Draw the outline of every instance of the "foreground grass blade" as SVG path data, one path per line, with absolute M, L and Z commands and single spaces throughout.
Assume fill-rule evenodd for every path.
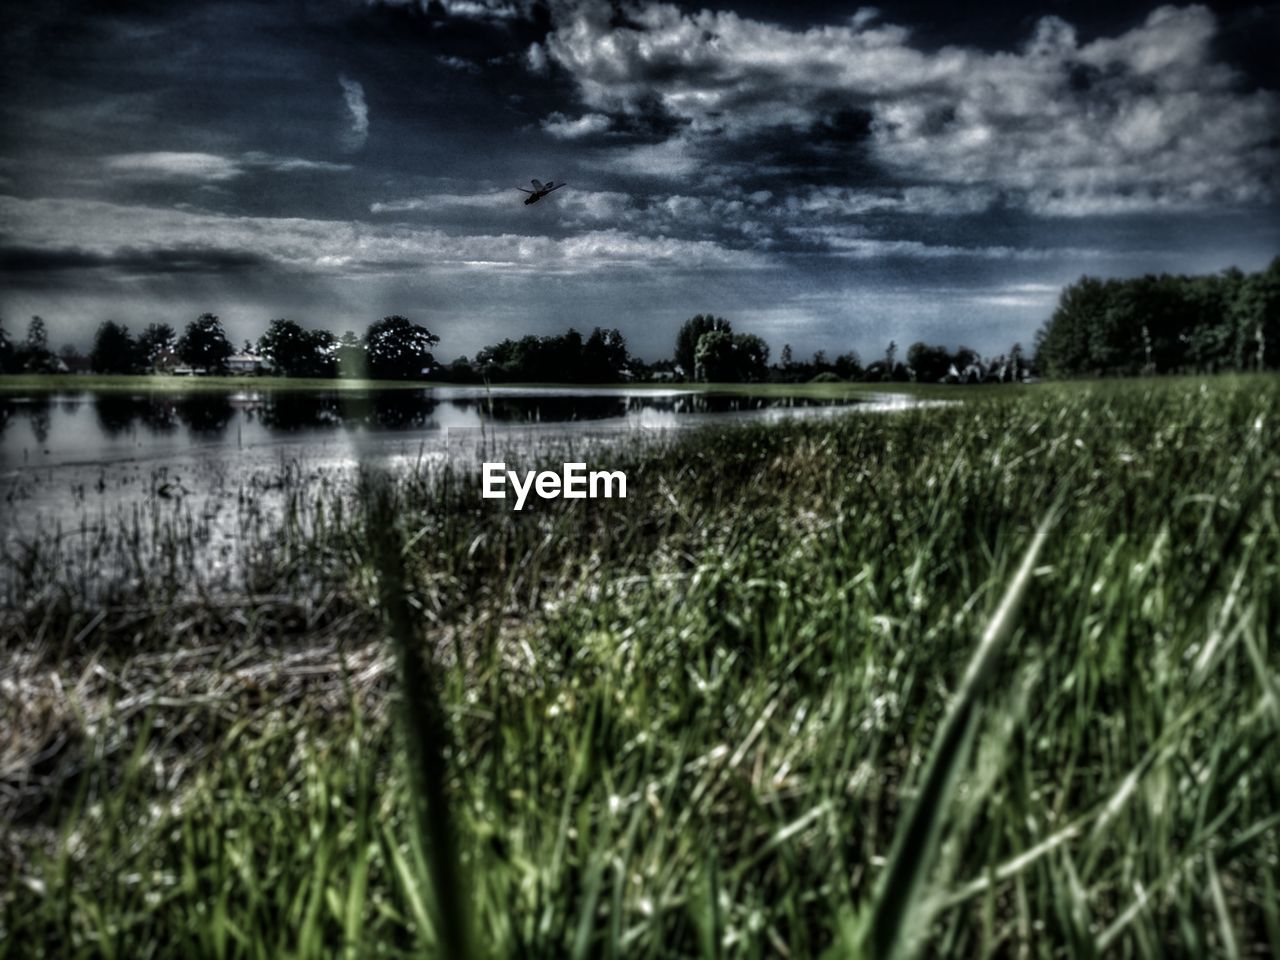
M 446 715 L 409 599 L 393 484 L 384 475 L 371 477 L 365 499 L 369 507 L 369 536 L 378 577 L 380 602 L 399 668 L 402 733 L 415 826 L 425 848 L 433 898 L 435 935 L 444 956 L 461 960 L 478 956 L 471 933 L 468 889 L 458 847 L 458 836 L 447 787 L 446 750 L 450 737 Z
M 896 956 L 904 943 L 907 923 L 929 870 L 959 772 L 966 760 L 979 698 L 996 661 L 1016 628 L 1018 612 L 1055 515 L 1052 511 L 1041 522 L 966 668 L 965 674 L 934 740 L 913 802 L 898 826 L 883 875 L 875 892 L 863 942 L 865 953 L 874 960 L 884 960 Z

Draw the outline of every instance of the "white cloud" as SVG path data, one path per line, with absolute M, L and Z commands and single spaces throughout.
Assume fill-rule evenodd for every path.
M 438 192 L 416 197 L 374 202 L 369 208 L 372 214 L 416 213 L 444 214 L 468 211 L 484 211 L 496 214 L 529 215 L 522 209 L 524 196 L 512 188 L 469 193 Z M 555 207 L 557 224 L 568 227 L 602 223 L 616 224 L 633 221 L 636 210 L 630 195 L 611 191 L 594 191 L 570 187 L 555 192 L 553 198 L 542 202 L 548 208 Z
M 354 151 L 363 147 L 367 141 L 369 130 L 369 115 L 363 87 L 358 81 L 351 80 L 344 75 L 339 77 L 339 83 L 341 87 L 346 108 L 349 114 L 349 126 L 343 136 L 343 144 L 346 149 Z
M 482 71 L 480 65 L 473 61 L 462 57 L 442 55 L 436 57 L 437 61 L 450 69 L 460 72 L 474 74 L 478 74 Z
M 597 158 L 601 165 L 613 171 L 636 176 L 670 178 L 684 177 L 697 171 L 700 165 L 699 159 L 695 152 L 693 141 L 686 137 L 675 137 L 660 143 L 629 147 L 608 148 L 597 151 Z
M 546 73 L 548 69 L 548 62 L 545 48 L 539 43 L 533 43 L 528 49 L 525 56 L 526 65 L 532 73 L 541 75 Z
M 256 169 L 282 173 L 313 171 L 337 172 L 351 169 L 350 165 L 279 156 L 257 151 L 246 152 L 238 156 L 228 156 L 199 152 L 158 151 L 113 155 L 104 159 L 103 164 L 112 175 L 138 181 L 190 181 L 204 183 L 217 183 L 232 180 Z
M 459 269 L 525 270 L 549 273 L 586 274 L 609 268 L 662 266 L 670 270 L 759 269 L 768 265 L 759 254 L 732 249 L 715 242 L 640 234 L 614 228 L 590 230 L 564 238 L 509 233 L 456 236 L 435 228 L 296 218 L 257 218 L 164 208 L 120 205 L 94 201 L 0 197 L 0 217 L 25 246 L 40 250 L 75 250 L 106 256 L 119 252 L 121 236 L 130 238 L 129 251 L 136 256 L 154 250 L 209 248 L 233 251 L 293 269 L 336 275 L 349 275 Z
M 578 4 L 546 39 L 546 54 L 573 77 L 585 107 L 597 114 L 637 115 L 656 104 L 685 125 L 681 134 L 661 146 L 633 150 L 686 158 L 771 128 L 792 126 L 800 137 L 841 109 L 870 115 L 867 150 L 888 172 L 920 183 L 995 191 L 1037 213 L 1064 216 L 1205 208 L 1275 202 L 1279 190 L 1280 153 L 1272 133 L 1280 124 L 1280 96 L 1269 90 L 1246 91 L 1234 69 L 1215 58 L 1215 16 L 1203 6 L 1161 7 L 1129 32 L 1081 44 L 1072 26 L 1057 17 L 1042 18 L 1021 50 L 997 52 L 951 47 L 927 52 L 912 45 L 908 32 L 861 12 L 845 25 L 795 30 L 722 11 L 684 12 L 671 4 L 631 3 L 625 9 L 632 26 L 617 27 L 604 7 Z M 631 165 L 681 176 L 690 165 L 656 165 L 641 157 Z
M 436 4 L 449 16 L 475 20 L 508 21 L 521 18 L 528 18 L 537 0 L 431 0 L 381 0 L 389 5 L 416 7 L 425 10 Z
M 526 2 L 508 2 L 508 0 L 440 0 L 441 5 L 448 14 L 469 19 L 488 19 L 507 20 L 527 16 L 530 4 Z
M 827 254 L 854 259 L 876 259 L 886 257 L 901 257 L 915 259 L 933 259 L 963 257 L 1012 261 L 1041 261 L 1065 259 L 1093 259 L 1105 257 L 1106 253 L 1102 250 L 1071 247 L 1048 248 L 1034 247 L 1013 247 L 1000 245 L 963 246 L 952 244 L 932 244 L 915 240 L 877 238 L 861 235 L 858 229 L 835 226 L 792 227 L 786 232 L 803 239 L 820 245 Z
M 109 157 L 105 160 L 105 167 L 113 174 L 131 179 L 146 180 L 190 180 L 206 182 L 217 182 L 231 180 L 243 174 L 243 166 L 235 159 L 207 153 L 159 151 L 155 152 L 122 154 Z
M 571 118 L 557 111 L 544 119 L 541 124 L 543 129 L 552 136 L 558 139 L 575 139 L 607 131 L 611 124 L 609 117 L 598 113 L 589 113 L 576 118 Z
M 240 161 L 243 167 L 264 169 L 274 172 L 288 173 L 293 172 L 344 172 L 352 169 L 351 164 L 309 160 L 293 157 L 283 157 L 256 151 L 241 154 Z
M 957 215 L 980 213 L 990 208 L 998 198 L 998 191 L 987 187 L 916 186 L 897 189 L 866 189 L 828 186 L 808 188 L 799 194 L 786 198 L 785 205 L 797 214 L 819 214 L 837 216 L 854 216 L 879 212 L 908 214 Z
M 968 293 L 958 292 L 956 295 L 965 297 L 969 302 L 979 305 L 1021 309 L 1038 308 L 1049 310 L 1057 300 L 1061 291 L 1061 285 L 1045 283 L 1023 283 L 1006 285 L 985 293 Z

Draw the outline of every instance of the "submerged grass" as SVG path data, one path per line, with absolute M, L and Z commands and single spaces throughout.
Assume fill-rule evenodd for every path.
M 0 680 L 0 799 L 12 813 L 1 846 L 0 955 L 47 956 L 913 956 L 1264 955 L 1280 953 L 1280 677 L 1280 384 L 1272 377 L 968 393 L 960 407 L 705 431 L 610 453 L 608 467 L 628 471 L 628 501 L 539 502 L 518 515 L 480 497 L 474 475 L 425 464 L 362 496 L 297 486 L 283 518 L 245 529 L 235 582 L 210 583 L 174 528 L 147 524 L 89 543 L 49 539 L 11 554 L 13 583 L 3 624 L 9 661 Z M 149 535 L 169 545 L 157 554 L 137 546 Z

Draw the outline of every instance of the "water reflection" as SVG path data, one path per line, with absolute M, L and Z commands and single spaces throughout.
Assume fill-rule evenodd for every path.
M 236 412 L 228 395 L 219 392 L 204 394 L 189 394 L 176 402 L 176 412 L 178 420 L 187 426 L 193 432 L 204 437 L 215 437 L 225 432 Z
M 246 417 L 274 431 L 296 432 L 305 430 L 355 428 L 378 429 L 428 429 L 436 425 L 433 416 L 438 403 L 428 391 L 388 391 L 371 393 L 274 393 L 261 395 L 246 403 Z
M 689 415 L 707 416 L 838 405 L 849 401 L 690 392 L 615 389 L 596 392 L 504 389 L 438 388 L 383 391 L 293 391 L 89 392 L 54 394 L 0 394 L 0 464 L 27 465 L 94 462 L 150 454 L 169 456 L 198 446 L 205 451 L 222 443 L 240 449 L 292 439 L 308 444 L 352 432 L 439 436 L 450 430 L 565 424 L 568 431 L 575 424 L 670 427 L 689 421 Z

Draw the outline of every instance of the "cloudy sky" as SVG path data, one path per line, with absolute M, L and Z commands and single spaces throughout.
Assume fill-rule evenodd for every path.
M 0 313 L 12 335 L 36 312 L 47 318 L 53 341 L 86 344 L 100 319 L 182 324 L 204 310 L 220 314 L 234 338 L 255 337 L 275 315 L 344 332 L 387 313 L 404 313 L 441 335 L 444 359 L 507 336 L 618 325 L 640 355 L 668 355 L 676 326 L 693 312 L 719 312 L 779 349 L 878 352 L 891 337 L 995 350 L 1031 340 L 1063 284 L 1079 276 L 1261 267 L 1280 251 L 1279 4 L 1158 6 L 1112 1 L 990 6 L 911 2 L 872 7 L 831 3 L 622 3 L 496 0 L 113 3 L 51 2 L 0 12 Z M 515 189 L 534 177 L 570 185 L 530 208 Z

